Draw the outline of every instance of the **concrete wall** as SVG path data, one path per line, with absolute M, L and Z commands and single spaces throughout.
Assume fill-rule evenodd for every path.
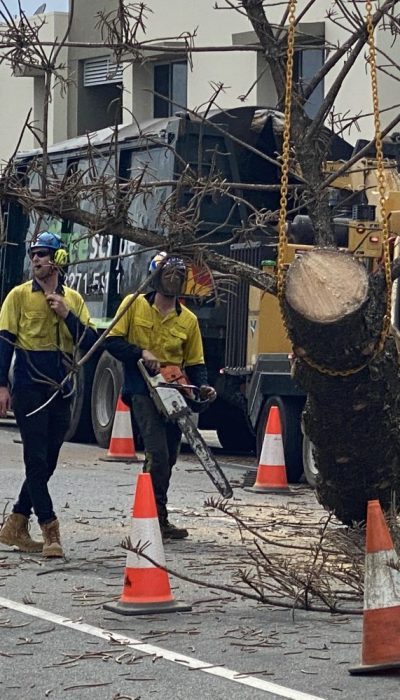
M 63 87 L 58 82 L 56 78 L 53 78 L 52 86 L 53 90 L 49 113 L 49 140 L 51 144 L 65 139 L 67 135 L 67 130 L 68 116 L 67 112 L 68 92 L 64 94 Z M 60 39 L 64 36 L 67 27 L 68 17 L 66 13 L 57 13 L 46 14 L 46 23 L 43 34 L 43 40 L 48 40 L 50 41 L 56 37 Z M 65 67 L 60 71 L 64 77 L 67 77 L 67 69 L 68 53 L 66 48 L 61 50 L 57 62 Z
M 0 162 L 5 162 L 13 152 L 29 110 L 31 109 L 31 120 L 36 129 L 43 130 L 43 100 L 44 78 L 40 72 L 27 70 L 21 75 L 13 75 L 9 65 L 5 62 L 0 65 Z M 61 95 L 62 90 L 60 85 L 53 84 L 53 95 L 49 107 L 48 132 L 49 144 L 66 138 L 67 130 L 67 98 Z M 56 12 L 45 16 L 46 21 L 40 31 L 40 38 L 44 41 L 52 41 L 55 36 L 62 37 L 67 26 L 68 14 Z M 21 141 L 20 150 L 35 148 L 37 144 L 31 132 L 26 131 Z M 64 48 L 60 53 L 59 62 L 66 67 L 60 71 L 62 75 L 66 75 L 67 52 Z M 38 21 L 44 18 L 40 15 Z
M 33 109 L 34 91 L 34 87 L 32 78 L 16 78 L 12 76 L 10 68 L 4 63 L 0 65 L 0 167 L 4 165 L 16 146 L 18 138 L 30 108 Z M 25 132 L 21 142 L 20 149 L 25 150 L 33 147 L 33 137 L 30 132 Z

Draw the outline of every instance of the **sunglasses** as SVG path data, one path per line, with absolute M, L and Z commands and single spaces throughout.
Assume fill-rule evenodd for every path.
M 33 250 L 29 251 L 29 255 L 30 259 L 33 259 L 34 256 L 36 256 L 40 258 L 42 258 L 46 257 L 50 255 L 50 251 L 49 250 L 45 250 L 41 249 L 43 250 Z

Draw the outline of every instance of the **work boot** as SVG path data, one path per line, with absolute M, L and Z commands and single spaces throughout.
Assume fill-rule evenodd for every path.
M 43 556 L 47 558 L 60 557 L 64 557 L 64 553 L 61 544 L 60 540 L 59 521 L 56 519 L 48 523 L 40 525 L 44 537 Z
M 29 524 L 29 518 L 20 513 L 11 513 L 6 519 L 1 528 L 0 533 L 0 543 L 12 546 L 17 546 L 20 551 L 32 553 L 35 552 L 42 552 L 43 546 L 43 542 L 35 541 L 31 538 L 28 528 Z
M 158 516 L 162 538 L 165 539 L 182 539 L 187 538 L 189 534 L 186 528 L 179 528 L 173 524 L 169 522 L 167 510 L 165 506 L 157 506 Z

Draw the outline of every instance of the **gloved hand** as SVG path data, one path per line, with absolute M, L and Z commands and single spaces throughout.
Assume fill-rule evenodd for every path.
M 200 399 L 203 400 L 208 400 L 210 403 L 214 401 L 217 397 L 217 393 L 214 388 L 208 385 L 203 385 L 199 387 L 199 391 Z

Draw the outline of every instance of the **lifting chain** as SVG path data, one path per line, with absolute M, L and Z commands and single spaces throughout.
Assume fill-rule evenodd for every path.
M 391 294 L 392 286 L 389 241 L 389 235 L 388 218 L 385 203 L 386 184 L 382 140 L 382 136 L 379 105 L 378 90 L 377 68 L 376 63 L 376 51 L 374 37 L 374 31 L 372 11 L 372 2 L 367 0 L 366 5 L 367 15 L 366 19 L 367 27 L 369 50 L 369 59 L 371 75 L 373 105 L 375 132 L 375 144 L 377 164 L 377 174 L 379 186 L 379 191 L 380 217 L 382 224 L 383 255 L 386 283 L 386 311 L 381 338 L 377 352 L 381 351 L 387 336 L 390 330 L 391 316 Z
M 302 358 L 308 365 L 322 374 L 334 377 L 340 376 L 344 377 L 353 375 L 366 368 L 375 357 L 383 350 L 386 339 L 390 331 L 391 319 L 391 292 L 392 288 L 388 220 L 385 204 L 385 194 L 386 186 L 378 92 L 378 86 L 372 3 L 370 0 L 366 0 L 366 26 L 369 51 L 369 63 L 371 76 L 375 136 L 375 142 L 380 212 L 380 218 L 382 225 L 383 256 L 386 284 L 386 309 L 381 334 L 372 356 L 364 363 L 356 368 L 345 370 L 333 370 L 322 366 L 305 357 Z M 290 135 L 295 35 L 296 21 L 295 17 L 297 0 L 289 0 L 288 6 L 287 63 L 286 70 L 284 120 L 282 155 L 278 248 L 276 282 L 277 280 L 277 292 L 283 320 L 284 318 L 285 272 L 285 251 L 287 243 L 286 226 L 289 165 L 290 159 Z
M 277 291 L 283 317 L 283 311 L 285 280 L 284 258 L 287 243 L 286 228 L 288 183 L 290 154 L 291 107 L 292 101 L 293 67 L 294 61 L 294 52 L 296 23 L 295 18 L 297 0 L 290 0 L 288 10 L 287 56 L 285 90 L 284 119 L 284 123 L 282 147 L 282 156 L 280 196 L 279 231 L 277 265 Z

